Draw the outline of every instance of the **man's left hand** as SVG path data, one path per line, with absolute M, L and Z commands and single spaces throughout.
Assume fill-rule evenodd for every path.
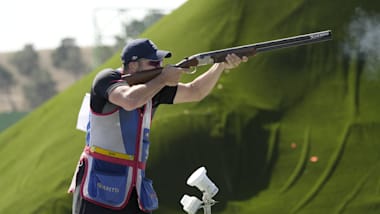
M 225 70 L 226 69 L 231 69 L 235 68 L 240 65 L 241 62 L 246 62 L 248 61 L 248 57 L 244 56 L 241 58 L 236 55 L 236 54 L 230 54 L 226 56 L 226 60 L 227 61 L 223 62 Z

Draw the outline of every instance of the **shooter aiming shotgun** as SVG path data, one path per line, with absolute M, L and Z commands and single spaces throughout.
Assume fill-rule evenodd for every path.
M 229 54 L 233 53 L 240 57 L 246 56 L 247 57 L 252 56 L 258 53 L 263 52 L 290 47 L 292 47 L 314 43 L 327 41 L 332 39 L 332 34 L 330 29 L 325 31 L 317 32 L 313 33 L 269 41 L 247 45 L 212 51 L 196 54 L 185 58 L 181 61 L 175 65 L 175 67 L 186 68 L 196 67 L 206 65 L 217 63 L 225 61 L 225 57 Z M 136 73 L 123 75 L 122 77 L 129 85 L 133 85 L 146 82 L 161 74 L 163 67 Z

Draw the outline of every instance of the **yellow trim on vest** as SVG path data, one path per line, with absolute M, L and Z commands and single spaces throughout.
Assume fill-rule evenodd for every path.
M 91 146 L 90 151 L 93 152 L 104 155 L 116 158 L 127 160 L 132 160 L 134 159 L 134 155 L 130 155 L 116 152 L 104 149 L 99 147 Z

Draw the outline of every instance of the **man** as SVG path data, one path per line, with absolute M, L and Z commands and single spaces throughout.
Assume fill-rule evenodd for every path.
M 155 109 L 161 104 L 171 104 L 200 101 L 210 93 L 218 80 L 224 69 L 231 69 L 236 67 L 243 61 L 247 61 L 246 56 L 242 59 L 234 55 L 228 55 L 225 62 L 215 64 L 207 71 L 189 83 L 180 83 L 179 79 L 185 69 L 169 66 L 164 67 L 161 73 L 153 79 L 143 84 L 129 85 L 122 78 L 122 74 L 131 74 L 161 67 L 163 59 L 171 56 L 170 52 L 157 49 L 153 42 L 147 39 L 135 39 L 125 46 L 121 54 L 122 66 L 119 70 L 106 69 L 98 73 L 93 82 L 90 101 L 91 113 L 87 132 L 86 145 L 73 180 L 71 192 L 74 192 L 73 207 L 73 213 L 77 214 L 138 213 L 148 213 L 158 208 L 158 201 L 150 180 L 145 177 L 145 167 L 148 156 L 150 123 Z

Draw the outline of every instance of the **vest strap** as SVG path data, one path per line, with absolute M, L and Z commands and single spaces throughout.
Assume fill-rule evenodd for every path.
M 145 170 L 146 166 L 146 163 L 144 162 L 137 161 L 133 160 L 134 156 L 115 152 L 103 149 L 98 147 L 92 146 L 93 147 L 86 146 L 84 150 L 85 153 L 97 159 L 117 164 L 132 167 L 136 167 L 140 169 Z
M 107 156 L 108 156 L 121 159 L 128 160 L 134 160 L 134 156 L 132 155 L 125 154 L 116 152 L 109 150 L 104 149 L 100 147 L 92 146 L 90 148 L 91 153 L 92 152 L 93 152 Z

